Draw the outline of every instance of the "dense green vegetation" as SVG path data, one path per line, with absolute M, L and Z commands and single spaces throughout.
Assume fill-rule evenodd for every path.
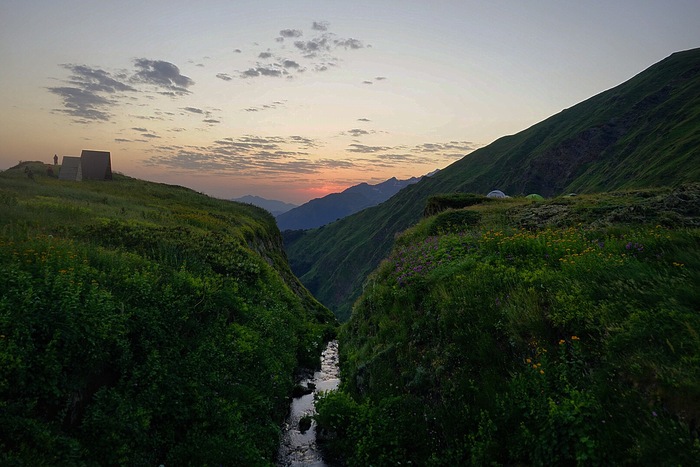
M 113 182 L 62 182 L 47 175 L 43 164 L 25 164 L 0 174 L 0 465 L 270 465 L 277 450 L 280 425 L 287 409 L 295 368 L 317 364 L 323 342 L 333 333 L 335 318 L 306 291 L 289 270 L 273 217 L 260 208 L 210 198 L 183 188 L 146 182 L 116 175 Z M 32 178 L 23 170 L 32 167 Z
M 366 281 L 362 295 L 340 333 L 342 387 L 338 392 L 328 393 L 317 402 L 318 418 L 330 453 L 350 465 L 695 465 L 700 457 L 700 287 L 700 184 L 676 188 L 561 198 L 539 203 L 515 197 L 443 212 L 425 219 L 399 237 L 391 254 Z
M 495 188 L 514 196 L 536 193 L 550 197 L 572 192 L 583 193 L 603 192 L 622 189 L 668 186 L 700 181 L 700 166 L 697 162 L 697 152 L 700 145 L 700 48 L 674 54 L 624 83 L 561 112 L 517 134 L 504 137 L 470 154 L 434 175 L 406 188 L 384 203 L 288 241 L 287 251 L 293 270 L 314 295 L 342 320 L 346 320 L 367 276 L 391 250 L 395 235 L 418 222 L 430 196 L 444 193 L 467 192 L 485 194 Z

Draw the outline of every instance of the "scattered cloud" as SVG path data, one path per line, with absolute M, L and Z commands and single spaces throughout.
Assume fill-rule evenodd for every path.
M 284 70 L 280 69 L 275 65 L 261 66 L 260 65 L 254 68 L 251 68 L 241 73 L 241 76 L 245 78 L 249 78 L 261 76 L 275 77 L 279 77 L 288 73 Z
M 376 80 L 374 81 L 379 81 L 386 80 L 387 78 L 383 76 L 379 76 L 374 78 Z
M 231 81 L 233 78 L 229 75 L 225 73 L 220 73 L 216 74 L 216 77 L 225 81 Z
M 114 141 L 118 143 L 127 143 L 132 142 L 132 140 L 123 138 L 115 138 Z
M 451 157 L 462 157 L 468 153 L 480 147 L 480 145 L 467 141 L 451 141 L 447 143 L 426 143 L 414 147 L 412 151 L 423 153 L 439 153 Z
M 150 166 L 158 166 L 187 171 L 213 170 L 233 175 L 250 176 L 265 176 L 287 174 L 310 174 L 317 173 L 324 168 L 348 168 L 354 166 L 353 162 L 344 160 L 326 159 L 314 160 L 309 157 L 308 148 L 319 146 L 317 141 L 303 136 L 264 136 L 247 135 L 235 138 L 230 137 L 217 140 L 207 146 L 197 147 L 193 146 L 168 148 L 164 146 L 151 149 L 154 154 L 145 163 Z
M 286 38 L 293 38 L 300 37 L 304 34 L 301 30 L 295 29 L 283 29 L 279 33 L 281 37 Z
M 304 32 L 300 29 L 291 28 L 281 29 L 276 39 L 277 45 L 271 44 L 251 58 L 252 63 L 247 68 L 238 72 L 238 78 L 245 79 L 264 77 L 281 77 L 292 78 L 308 70 L 312 70 L 316 72 L 324 72 L 337 65 L 342 60 L 334 54 L 336 49 L 354 50 L 368 47 L 360 40 L 352 38 L 341 38 L 329 31 L 330 24 L 325 21 L 313 21 L 311 27 L 311 35 L 306 39 Z M 284 43 L 288 38 L 293 44 L 293 48 L 288 48 Z M 226 81 L 230 75 L 223 74 L 220 78 Z
M 78 118 L 77 123 L 88 123 L 91 121 L 107 121 L 111 118 L 111 114 L 106 109 L 116 105 L 115 101 L 100 96 L 93 92 L 74 87 L 48 87 L 50 92 L 59 96 L 63 99 L 64 109 L 54 109 L 55 112 L 63 113 Z
M 242 50 L 237 48 L 237 49 L 234 50 L 234 53 L 242 53 Z
M 216 124 L 221 123 L 221 121 L 216 119 L 204 119 L 203 122 L 210 124 Z
M 86 91 L 97 93 L 98 92 L 105 92 L 111 94 L 118 92 L 136 91 L 136 89 L 120 80 L 126 78 L 122 75 L 114 75 L 104 70 L 83 65 L 65 64 L 61 67 L 71 70 L 72 74 L 67 82 Z
M 391 147 L 381 146 L 369 146 L 357 143 L 349 144 L 348 152 L 361 153 L 368 154 L 372 154 L 385 151 L 392 149 Z
M 112 72 L 87 65 L 65 64 L 59 66 L 70 71 L 70 75 L 61 86 L 47 87 L 48 91 L 61 97 L 63 101 L 63 108 L 52 111 L 75 117 L 75 122 L 86 123 L 112 120 L 111 109 L 125 103 L 131 104 L 139 97 L 152 98 L 152 95 L 143 95 L 144 89 L 139 89 L 138 85 L 143 84 L 156 87 L 160 94 L 176 97 L 190 92 L 187 88 L 195 83 L 189 78 L 180 74 L 178 67 L 171 63 L 157 60 L 137 59 L 134 63 L 135 70 L 131 74 L 127 71 Z
M 375 84 L 371 81 L 366 80 L 361 83 L 369 85 Z
M 350 48 L 351 49 L 360 49 L 365 47 L 364 43 L 356 39 L 350 38 L 348 39 L 340 39 L 334 40 L 334 44 L 339 47 L 343 47 L 346 49 Z
M 192 107 L 185 107 L 181 109 L 191 113 L 202 114 L 206 113 L 205 112 L 204 110 L 198 108 Z
M 148 132 L 149 130 L 145 128 L 141 127 L 132 127 L 131 129 L 138 132 Z
M 357 121 L 364 122 L 371 122 L 371 120 L 367 118 L 358 118 Z
M 76 118 L 78 123 L 88 123 L 92 121 L 108 121 L 111 117 L 110 109 L 118 104 L 118 98 L 129 92 L 138 92 L 135 88 L 127 83 L 128 77 L 122 74 L 114 74 L 99 68 L 94 68 L 86 65 L 64 64 L 60 66 L 70 71 L 71 75 L 65 82 L 66 86 L 59 86 L 46 88 L 52 93 L 61 97 L 63 101 L 63 109 L 54 109 L 55 112 L 66 114 Z
M 370 133 L 374 133 L 374 131 L 369 131 L 355 128 L 343 133 L 355 137 L 357 137 L 370 134 Z
M 152 60 L 142 58 L 134 60 L 134 65 L 138 70 L 132 78 L 137 81 L 153 85 L 163 90 L 161 93 L 167 95 L 183 95 L 191 92 L 187 89 L 195 83 L 188 77 L 181 74 L 179 68 L 172 63 L 160 60 Z

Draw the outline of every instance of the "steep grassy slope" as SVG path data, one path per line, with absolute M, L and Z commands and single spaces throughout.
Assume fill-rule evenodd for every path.
M 328 306 L 342 319 L 347 319 L 353 302 L 359 295 L 365 277 L 389 251 L 394 235 L 418 221 L 430 194 L 464 192 L 486 193 L 496 187 L 511 195 L 539 193 L 548 197 L 569 192 L 590 193 L 626 188 L 672 185 L 700 180 L 700 165 L 696 162 L 700 147 L 700 48 L 674 54 L 624 83 L 566 110 L 518 134 L 502 138 L 470 154 L 435 175 L 405 189 L 383 204 L 288 241 L 287 249 L 292 268 L 319 300 Z
M 315 363 L 323 340 L 333 329 L 334 319 L 291 274 L 272 215 L 257 207 L 213 199 L 180 187 L 150 183 L 116 175 L 112 182 L 63 182 L 45 175 L 44 164 L 24 164 L 32 169 L 32 178 L 20 167 L 0 173 L 0 446 L 0 464 L 9 465 L 264 465 L 273 461 L 296 367 Z
M 367 280 L 365 290 L 340 334 L 342 389 L 317 402 L 321 431 L 331 452 L 355 465 L 695 465 L 700 455 L 700 307 L 700 183 L 675 189 L 649 190 L 563 198 L 537 203 L 512 198 L 445 212 L 426 219 L 399 237 L 391 254 Z

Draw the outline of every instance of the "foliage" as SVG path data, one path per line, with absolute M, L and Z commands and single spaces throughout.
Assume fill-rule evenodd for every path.
M 620 222 L 600 223 L 600 213 L 588 223 L 571 223 L 589 215 L 589 209 L 569 209 L 569 226 L 518 227 L 523 218 L 532 219 L 531 205 L 513 201 L 505 218 L 502 203 L 474 206 L 487 224 L 429 236 L 430 217 L 398 239 L 393 252 L 369 278 L 349 320 L 340 332 L 342 392 L 327 395 L 317 404 L 319 425 L 339 434 L 326 446 L 350 465 L 461 465 L 642 464 L 691 465 L 700 455 L 700 441 L 695 427 L 700 419 L 700 289 L 700 229 Z M 625 205 L 624 213 L 656 198 L 652 194 Z M 567 204 L 582 208 L 585 198 Z M 692 214 L 680 223 L 694 222 Z
M 209 198 L 188 190 L 115 176 L 115 181 L 71 183 L 36 175 L 31 179 L 11 169 L 0 175 L 0 213 L 0 446 L 0 462 L 4 465 L 267 465 L 274 457 L 296 367 L 316 364 L 323 341 L 333 332 L 333 319 L 294 278 L 286 265 L 274 219 L 258 208 Z
M 471 193 L 452 193 L 450 194 L 439 194 L 430 196 L 427 200 L 425 208 L 423 212 L 423 216 L 427 217 L 436 215 L 437 214 L 448 209 L 459 209 L 491 201 L 494 199 L 482 195 Z

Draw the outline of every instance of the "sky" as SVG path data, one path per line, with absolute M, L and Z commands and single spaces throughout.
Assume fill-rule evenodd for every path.
M 249 194 L 299 204 L 362 182 L 378 183 L 394 176 L 400 179 L 423 175 L 448 165 L 504 135 L 513 134 L 628 79 L 676 51 L 700 47 L 700 4 L 697 0 L 517 1 L 398 0 L 348 1 L 263 0 L 189 1 L 0 0 L 0 171 L 30 159 L 53 163 L 53 156 L 79 155 L 82 149 L 111 151 L 113 170 L 135 178 L 185 186 L 218 198 L 231 199 Z

